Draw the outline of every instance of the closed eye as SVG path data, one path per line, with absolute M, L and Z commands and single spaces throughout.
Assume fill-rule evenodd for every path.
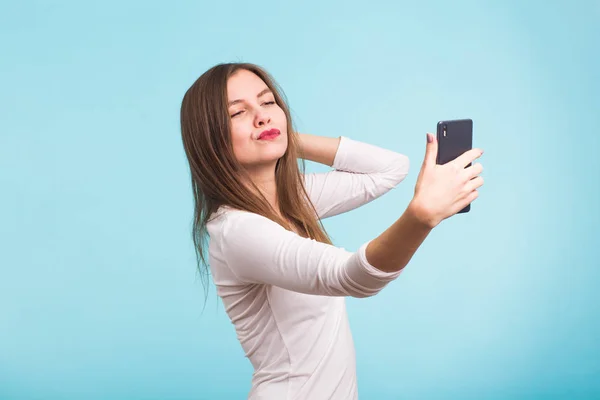
M 243 113 L 246 110 L 241 110 L 231 115 L 231 118 L 235 117 Z M 270 101 L 262 104 L 263 105 L 273 105 L 277 103 L 274 101 Z

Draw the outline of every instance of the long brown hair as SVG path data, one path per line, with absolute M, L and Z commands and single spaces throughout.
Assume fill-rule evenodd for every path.
M 199 77 L 187 91 L 183 98 L 180 117 L 183 143 L 190 169 L 194 203 L 194 217 L 192 233 L 198 266 L 206 292 L 209 272 L 206 254 L 208 235 L 206 226 L 212 215 L 221 205 L 258 214 L 270 219 L 287 229 L 294 228 L 303 236 L 328 244 L 332 243 L 307 195 L 302 176 L 305 170 L 305 165 L 289 111 L 281 90 L 269 73 L 259 66 L 248 63 L 225 63 L 214 66 Z M 230 118 L 227 108 L 227 83 L 229 78 L 240 70 L 248 70 L 262 79 L 273 93 L 276 102 L 284 111 L 287 121 L 288 145 L 285 154 L 276 162 L 275 175 L 278 201 L 282 218 L 272 207 L 235 157 L 232 146 Z M 242 182 L 249 182 L 252 190 Z M 301 169 L 297 159 L 301 158 Z

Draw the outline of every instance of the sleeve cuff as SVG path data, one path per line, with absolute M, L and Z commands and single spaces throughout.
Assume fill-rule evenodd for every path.
M 333 161 L 332 168 L 339 170 L 343 170 L 346 163 L 347 148 L 349 144 L 350 139 L 344 136 L 340 136 L 340 141 Z
M 360 262 L 363 267 L 368 274 L 374 277 L 385 281 L 389 281 L 393 280 L 399 276 L 404 269 L 398 271 L 390 272 L 385 272 L 378 269 L 369 263 L 366 257 L 366 249 L 368 245 L 371 241 L 369 241 L 360 246 L 358 253 Z

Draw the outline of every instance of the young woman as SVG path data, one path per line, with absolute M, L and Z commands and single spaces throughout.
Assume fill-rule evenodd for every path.
M 354 399 L 358 398 L 354 347 L 345 307 L 345 296 L 364 297 L 375 295 L 397 277 L 432 229 L 477 198 L 477 190 L 483 183 L 480 163 L 464 168 L 483 153 L 474 148 L 446 165 L 436 165 L 437 144 L 434 135 L 428 134 L 425 158 L 416 185 L 413 198 L 404 212 L 380 235 L 363 243 L 355 253 L 333 245 L 321 223 L 322 219 L 349 211 L 380 197 L 404 180 L 409 170 L 409 159 L 404 155 L 343 136 L 335 138 L 295 133 L 289 111 L 275 83 L 266 71 L 253 64 L 219 64 L 206 72 L 186 91 L 181 108 L 181 125 L 183 142 L 190 168 L 195 201 L 194 240 L 200 261 L 209 266 L 217 291 L 236 330 L 238 339 L 254 368 L 249 399 Z M 303 174 L 298 166 L 298 159 L 315 161 L 333 167 L 328 173 Z M 348 229 L 361 229 L 359 221 Z

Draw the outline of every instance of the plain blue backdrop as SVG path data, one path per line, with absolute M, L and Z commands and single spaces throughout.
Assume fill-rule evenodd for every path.
M 264 2 L 10 1 L 0 4 L 0 399 L 242 399 L 247 395 L 252 371 L 212 285 L 205 306 L 190 235 L 193 207 L 188 169 L 179 132 L 179 109 L 184 92 L 206 69 L 219 62 L 244 61 L 260 64 L 272 73 L 286 93 L 299 131 L 328 136 L 344 135 L 404 153 L 411 158 L 411 174 L 395 190 L 363 208 L 324 221 L 336 245 L 352 250 L 376 236 L 401 215 L 412 196 L 425 148 L 426 136 L 440 119 L 473 118 L 475 147 L 482 147 L 485 184 L 470 213 L 450 218 L 432 232 L 400 278 L 374 298 L 347 300 L 357 354 L 360 399 L 571 399 L 600 397 L 600 211 L 600 124 L 600 3 L 596 1 L 468 1 L 446 2 L 340 1 Z M 328 170 L 324 166 L 308 163 L 308 172 Z

